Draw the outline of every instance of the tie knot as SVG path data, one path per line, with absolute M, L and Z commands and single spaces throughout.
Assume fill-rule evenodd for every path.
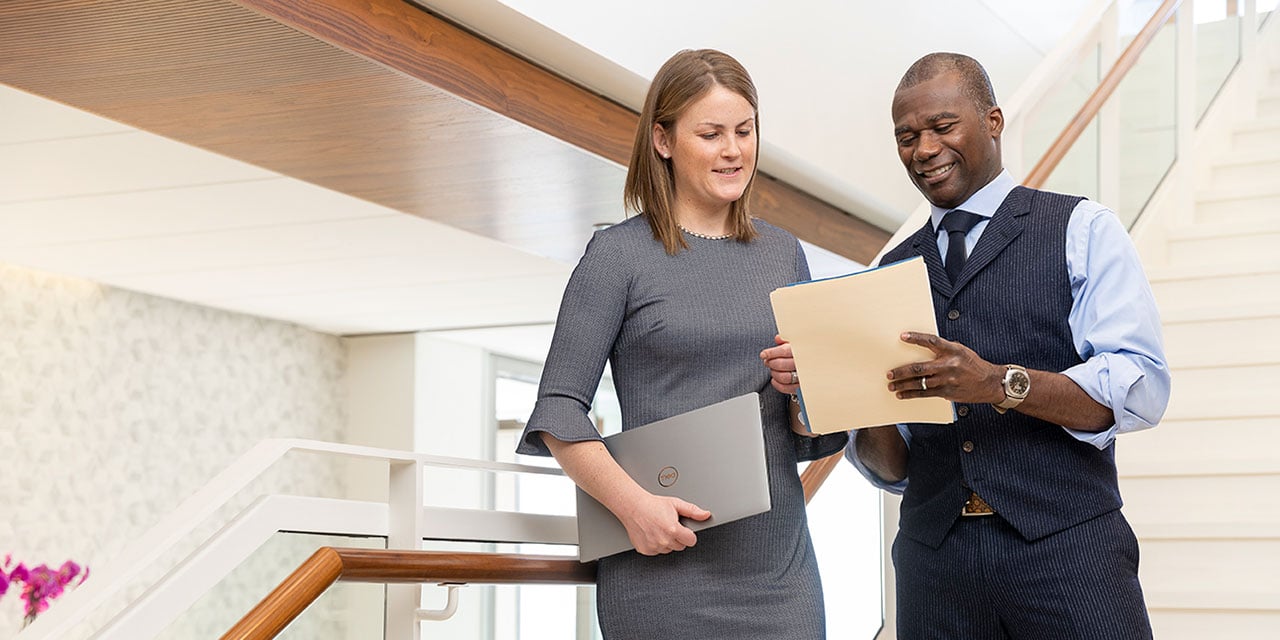
M 940 228 L 950 233 L 959 232 L 966 234 L 977 224 L 984 219 L 982 216 L 969 212 L 957 209 L 946 213 L 940 223 Z

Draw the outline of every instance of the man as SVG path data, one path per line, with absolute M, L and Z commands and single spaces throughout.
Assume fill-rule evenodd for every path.
M 1170 384 L 1153 297 L 1127 233 L 1110 210 L 1084 199 L 1019 187 L 1002 167 L 1000 147 L 1003 119 L 985 72 L 974 59 L 959 54 L 935 53 L 918 60 L 906 73 L 895 92 L 892 109 L 898 152 L 911 180 L 933 206 L 930 222 L 883 257 L 882 264 L 921 255 L 927 264 L 940 336 L 906 332 L 903 341 L 929 348 L 934 358 L 890 370 L 888 388 L 900 398 L 942 397 L 954 402 L 957 420 L 949 425 L 911 424 L 860 430 L 845 454 L 875 485 L 904 494 L 895 548 L 899 638 L 1106 640 L 1152 638 L 1137 573 L 1138 551 L 1135 537 L 1121 513 L 1113 444 L 1116 434 L 1155 426 L 1167 405 Z M 789 344 L 762 353 L 780 389 L 793 392 Z

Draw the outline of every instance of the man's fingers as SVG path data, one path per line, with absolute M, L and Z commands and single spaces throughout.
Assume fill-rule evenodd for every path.
M 887 373 L 887 379 L 894 381 L 890 386 L 891 390 L 895 390 L 914 388 L 921 388 L 920 379 L 939 373 L 939 367 L 934 361 L 928 362 L 914 363 L 895 368 Z
M 928 348 L 936 354 L 940 355 L 945 352 L 947 347 L 950 343 L 936 335 L 916 332 L 904 332 L 900 335 L 900 339 L 904 342 L 921 346 Z

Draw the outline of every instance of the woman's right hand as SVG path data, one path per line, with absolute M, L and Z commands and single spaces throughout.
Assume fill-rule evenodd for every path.
M 629 502 L 626 509 L 618 515 L 637 551 L 643 555 L 651 556 L 683 550 L 696 544 L 697 534 L 680 522 L 679 517 L 686 517 L 700 522 L 710 517 L 711 513 L 693 504 L 674 497 L 658 496 L 645 492 L 645 497 Z

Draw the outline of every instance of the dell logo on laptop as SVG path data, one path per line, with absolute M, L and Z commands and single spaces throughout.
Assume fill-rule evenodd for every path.
M 663 487 L 670 487 L 676 483 L 679 474 L 677 468 L 670 466 L 668 466 L 661 469 L 658 473 L 658 483 Z

